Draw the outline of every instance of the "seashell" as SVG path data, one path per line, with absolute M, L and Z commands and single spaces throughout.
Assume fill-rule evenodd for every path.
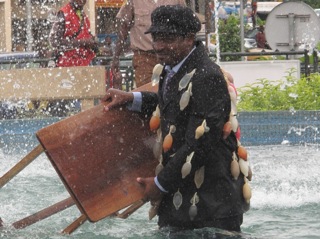
M 231 101 L 231 111 L 232 115 L 237 115 L 238 111 L 237 110 L 236 103 L 235 103 Z
M 188 90 L 187 90 L 190 94 L 192 97 L 192 83 L 191 81 L 188 87 Z
M 185 162 L 181 170 L 182 178 L 183 179 L 188 175 L 189 175 L 191 171 L 192 165 L 190 162 Z
M 239 146 L 237 152 L 239 157 L 246 161 L 247 159 L 247 149 L 246 151 L 245 147 L 241 146 Z
M 161 161 L 156 167 L 155 172 L 156 177 L 162 170 L 164 167 Z
M 173 201 L 173 203 L 177 211 L 179 209 L 182 204 L 183 199 L 182 195 L 179 190 L 174 194 Z
M 170 133 L 174 133 L 176 131 L 176 127 L 173 125 L 171 125 L 169 131 Z
M 176 131 L 176 127 L 173 125 L 171 125 L 169 131 L 169 132 L 166 136 L 163 141 L 163 146 L 162 144 L 164 152 L 167 152 L 172 146 L 173 141 L 173 137 L 172 137 L 171 133 L 174 133 Z
M 241 142 L 237 139 L 237 147 L 241 146 Z
M 150 120 L 149 122 L 150 130 L 153 131 L 158 129 L 160 125 L 160 118 L 159 116 L 153 115 Z
M 156 142 L 161 142 L 162 140 L 162 132 L 160 128 L 157 130 L 157 133 Z
M 150 118 L 149 124 L 150 128 L 152 131 L 158 129 L 160 125 L 160 111 L 159 106 L 158 104 L 155 110 L 152 115 L 151 120 Z
M 201 125 L 197 127 L 195 134 L 195 139 L 199 139 L 204 133 L 205 132 L 205 128 Z
M 196 170 L 194 177 L 194 181 L 197 188 L 199 189 L 204 181 L 205 170 L 205 166 L 202 166 L 200 169 Z
M 243 196 L 245 200 L 249 205 L 250 201 L 250 200 L 252 196 L 252 194 L 250 186 L 246 181 L 243 186 Z
M 153 152 L 154 156 L 156 159 L 160 157 L 162 153 L 162 143 L 156 140 L 156 141 L 153 146 Z
M 155 111 L 154 110 L 153 115 L 160 117 L 160 110 L 159 105 L 157 105 Z
M 232 129 L 232 125 L 230 121 L 229 121 L 225 123 L 223 129 L 223 138 L 226 139 L 230 134 Z
M 158 211 L 158 207 L 151 206 L 148 213 L 149 215 L 149 220 L 151 220 L 156 216 Z
M 156 85 L 159 81 L 160 76 L 163 70 L 163 68 L 164 66 L 160 64 L 156 64 L 153 69 L 153 73 L 151 78 L 152 86 Z
M 189 154 L 186 159 L 186 162 L 191 162 L 192 159 L 194 155 L 194 152 L 193 152 Z
M 197 204 L 199 201 L 199 196 L 197 195 L 197 191 L 191 199 L 190 202 L 192 204 Z
M 237 96 L 235 91 L 233 87 L 232 86 L 228 86 L 228 89 L 231 101 L 236 102 L 237 100 Z
M 236 117 L 237 116 L 232 115 L 231 117 L 230 115 L 230 120 L 233 132 L 236 132 L 238 128 L 238 121 Z
M 250 181 L 252 180 L 252 171 L 250 165 L 249 167 L 247 179 Z
M 232 159 L 234 160 L 238 160 L 238 158 L 235 152 L 233 152 Z
M 188 73 L 182 77 L 182 78 L 179 83 L 179 91 L 181 91 L 181 90 L 186 88 L 186 87 L 189 83 L 196 70 L 195 68 L 194 70 L 193 70 L 189 73 Z
M 192 198 L 191 200 L 191 204 L 192 204 L 190 208 L 189 209 L 189 215 L 191 220 L 195 219 L 194 218 L 197 214 L 197 208 L 196 204 L 199 202 L 199 198 L 197 194 L 197 191 Z
M 204 128 L 204 132 L 209 132 L 210 129 L 207 125 L 206 120 L 204 120 L 202 124 L 202 125 Z
M 172 147 L 173 142 L 173 138 L 170 132 L 169 132 L 168 136 L 167 134 L 166 137 L 164 139 L 162 147 L 163 147 L 163 151 L 166 152 Z
M 189 216 L 191 221 L 193 221 L 197 214 L 197 206 L 193 204 L 193 205 L 190 206 L 189 211 Z
M 185 91 L 181 97 L 179 104 L 180 105 L 180 109 L 182 112 L 189 103 L 191 94 L 190 96 L 190 93 L 187 91 Z
M 233 159 L 231 163 L 231 174 L 234 179 L 237 180 L 240 174 L 240 170 L 239 163 L 238 164 L 237 160 Z
M 249 170 L 249 166 L 248 161 L 243 160 L 241 157 L 238 162 L 240 167 L 240 170 L 245 177 L 248 177 Z
M 185 162 L 181 170 L 182 178 L 183 180 L 191 171 L 192 166 L 191 161 L 193 157 L 194 153 L 195 152 L 193 152 L 189 154 L 186 159 L 186 164 Z

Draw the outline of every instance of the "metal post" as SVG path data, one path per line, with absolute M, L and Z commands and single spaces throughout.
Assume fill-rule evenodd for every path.
M 240 28 L 241 44 L 241 52 L 244 52 L 244 24 L 243 13 L 244 3 L 243 5 L 243 0 L 240 0 Z M 244 60 L 244 57 L 242 57 L 242 60 Z
M 294 50 L 295 48 L 295 26 L 294 21 L 295 15 L 294 13 L 290 13 L 288 14 L 289 24 L 289 46 L 290 50 Z
M 211 11 L 209 6 L 209 2 L 212 0 L 206 0 L 205 3 L 205 40 L 206 46 L 208 49 L 209 51 L 209 41 L 208 37 L 211 30 Z
M 27 49 L 28 51 L 32 51 L 33 49 L 33 44 L 34 38 L 33 40 L 32 25 L 32 7 L 31 0 L 27 0 L 26 3 L 27 22 L 26 32 L 27 34 Z
M 318 54 L 314 49 L 313 52 L 313 63 L 314 61 L 313 65 L 314 63 L 313 69 L 313 73 L 319 72 L 318 71 Z
M 305 63 L 305 75 L 307 78 L 310 74 L 309 73 L 309 59 L 308 50 L 305 49 L 304 53 Z

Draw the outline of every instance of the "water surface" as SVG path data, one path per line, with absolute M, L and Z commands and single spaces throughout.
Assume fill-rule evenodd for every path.
M 318 145 L 300 146 L 280 145 L 278 146 L 255 146 L 247 147 L 249 151 L 249 159 L 254 173 L 252 182 L 250 182 L 253 192 L 253 196 L 251 200 L 251 209 L 245 214 L 242 229 L 243 233 L 239 235 L 224 236 L 219 238 L 311 238 L 320 238 L 320 169 L 319 162 L 320 154 Z M 17 230 L 12 227 L 12 223 L 64 199 L 69 196 L 46 156 L 42 154 L 18 175 L 0 190 L 0 216 L 4 222 L 4 226 L 0 231 L 0 238 L 53 239 L 71 238 L 82 239 L 115 238 L 218 238 L 216 233 L 225 233 L 218 230 L 208 228 L 192 231 L 181 232 L 172 234 L 167 231 L 158 231 L 155 217 L 152 221 L 148 221 L 148 213 L 149 205 L 145 205 L 127 219 L 107 218 L 95 223 L 86 222 L 70 236 L 62 235 L 61 231 L 81 215 L 79 210 L 74 206 L 24 229 Z M 30 147 L 26 144 L 26 150 L 9 150 L 0 148 L 0 175 L 2 175 L 26 155 Z

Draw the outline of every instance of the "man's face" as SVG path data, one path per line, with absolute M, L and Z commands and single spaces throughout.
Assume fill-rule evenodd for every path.
M 177 64 L 182 60 L 188 55 L 190 51 L 190 47 L 191 47 L 193 43 L 193 39 L 173 34 L 157 33 L 153 33 L 152 35 L 153 43 L 153 47 L 155 51 L 160 62 L 160 63 L 173 66 Z
M 71 0 L 71 3 L 72 1 L 77 9 L 82 9 L 86 3 L 88 1 L 86 0 Z

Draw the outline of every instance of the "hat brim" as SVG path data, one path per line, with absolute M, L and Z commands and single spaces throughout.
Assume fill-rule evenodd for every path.
M 151 26 L 144 34 L 154 33 L 158 33 L 175 34 L 184 34 L 185 32 L 178 31 L 177 29 L 170 29 L 170 27 L 166 26 Z

